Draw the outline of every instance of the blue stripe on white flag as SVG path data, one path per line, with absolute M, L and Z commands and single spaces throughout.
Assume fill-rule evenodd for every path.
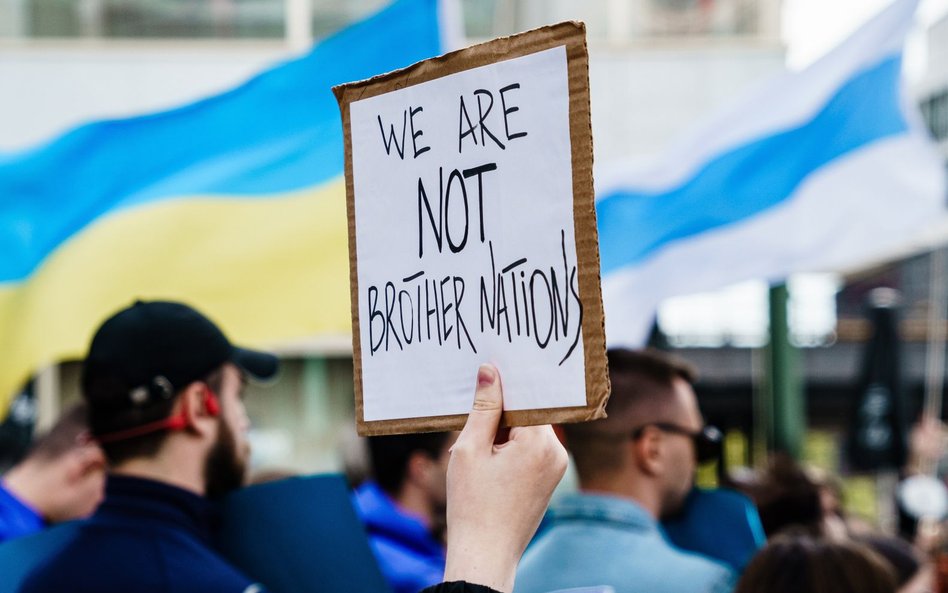
M 907 132 L 909 125 L 900 107 L 899 86 L 901 55 L 895 55 L 855 75 L 843 84 L 816 115 L 804 124 L 737 147 L 711 160 L 684 183 L 663 191 L 623 189 L 602 196 L 597 206 L 602 274 L 642 261 L 667 244 L 744 220 L 776 206 L 791 198 L 799 186 L 814 172 L 849 153 L 891 136 Z

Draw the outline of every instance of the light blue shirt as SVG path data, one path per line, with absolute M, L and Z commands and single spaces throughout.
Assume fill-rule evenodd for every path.
M 737 576 L 727 567 L 704 557 L 675 548 L 667 541 L 656 520 L 631 499 L 589 494 L 573 494 L 565 497 L 552 508 L 549 526 L 526 552 L 520 564 L 515 584 L 515 593 L 542 593 L 571 588 L 609 586 L 617 593 L 727 593 L 733 590 Z

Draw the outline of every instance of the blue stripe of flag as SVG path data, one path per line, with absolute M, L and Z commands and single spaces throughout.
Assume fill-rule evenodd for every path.
M 441 53 L 436 0 L 399 0 L 375 15 L 348 28 L 318 44 L 309 54 L 268 70 L 231 91 L 167 112 L 119 120 L 101 121 L 81 126 L 47 145 L 25 152 L 0 157 L 0 283 L 26 279 L 53 250 L 99 217 L 124 208 L 182 196 L 205 195 L 256 198 L 313 186 L 343 175 L 343 139 L 340 116 L 331 86 L 391 71 Z
M 607 194 L 597 204 L 602 274 L 637 263 L 671 243 L 742 221 L 789 200 L 807 177 L 837 159 L 879 140 L 906 132 L 909 126 L 900 107 L 899 86 L 902 59 L 899 55 L 884 60 L 847 81 L 814 117 L 801 126 L 774 134 L 735 148 L 710 160 L 692 177 L 676 187 L 658 192 L 627 190 Z

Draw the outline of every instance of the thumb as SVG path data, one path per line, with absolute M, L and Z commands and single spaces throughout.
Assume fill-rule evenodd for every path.
M 460 436 L 458 440 L 465 440 L 475 447 L 492 446 L 496 435 L 503 408 L 503 399 L 499 373 L 492 364 L 483 364 L 478 368 L 477 384 L 473 406 Z

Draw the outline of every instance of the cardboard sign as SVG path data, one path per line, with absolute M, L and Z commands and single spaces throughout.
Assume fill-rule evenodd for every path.
M 592 151 L 585 30 L 581 23 L 562 23 L 464 49 L 384 75 L 334 88 L 342 113 L 345 141 L 356 406 L 360 435 L 460 429 L 472 404 L 478 365 L 489 361 L 499 368 L 504 388 L 506 425 L 519 425 L 590 420 L 602 416 L 608 392 L 592 173 Z

